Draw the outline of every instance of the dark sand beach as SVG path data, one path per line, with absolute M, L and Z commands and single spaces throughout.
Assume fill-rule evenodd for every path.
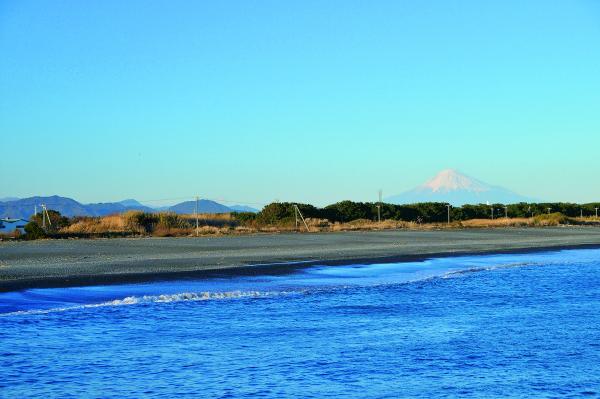
M 432 257 L 479 253 L 512 252 L 592 246 L 600 246 L 600 228 L 563 227 L 523 228 L 418 231 L 405 230 L 303 234 L 266 234 L 262 235 L 178 238 L 146 238 L 75 240 L 50 240 L 26 242 L 0 242 L 0 291 L 12 291 L 26 288 L 136 282 L 166 279 L 266 273 L 287 273 L 297 268 L 318 264 L 381 263 L 414 260 Z

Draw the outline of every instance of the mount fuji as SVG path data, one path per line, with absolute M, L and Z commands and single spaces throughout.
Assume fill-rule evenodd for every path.
M 490 185 L 481 181 L 463 174 L 453 169 L 447 169 L 442 171 L 430 180 L 423 184 L 411 190 L 398 195 L 387 198 L 386 202 L 397 204 L 404 204 L 424 202 L 445 202 L 457 206 L 467 204 L 492 203 L 503 203 L 505 204 L 523 202 L 532 202 L 533 199 L 520 195 L 502 187 Z

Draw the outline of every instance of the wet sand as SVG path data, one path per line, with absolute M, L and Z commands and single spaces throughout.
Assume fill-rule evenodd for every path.
M 584 247 L 600 247 L 600 227 L 558 227 L 554 228 L 508 228 L 426 231 L 400 230 L 302 234 L 273 234 L 237 236 L 178 238 L 142 238 L 75 240 L 50 240 L 26 242 L 0 242 L 0 291 L 10 291 L 28 288 L 152 281 L 156 280 L 249 274 L 264 274 L 287 273 L 302 267 L 319 264 L 323 265 L 396 262 L 437 257 L 481 253 L 538 251 L 536 250 Z

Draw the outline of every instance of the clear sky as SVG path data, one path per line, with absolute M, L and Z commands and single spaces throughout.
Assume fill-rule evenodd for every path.
M 320 205 L 344 199 L 375 200 L 380 187 L 386 196 L 397 194 L 422 183 L 443 168 L 455 168 L 481 180 L 545 200 L 600 201 L 600 2 L 596 1 L 328 1 L 55 1 L 0 0 L 0 196 L 61 195 L 89 202 L 136 198 L 142 200 L 196 196 L 260 204 L 276 199 L 309 202 Z

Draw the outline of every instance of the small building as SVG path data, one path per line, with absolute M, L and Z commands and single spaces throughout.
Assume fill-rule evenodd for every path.
M 0 218 L 0 234 L 11 234 L 15 232 L 15 230 L 19 230 L 23 235 L 25 232 L 24 228 L 28 221 L 24 219 Z

